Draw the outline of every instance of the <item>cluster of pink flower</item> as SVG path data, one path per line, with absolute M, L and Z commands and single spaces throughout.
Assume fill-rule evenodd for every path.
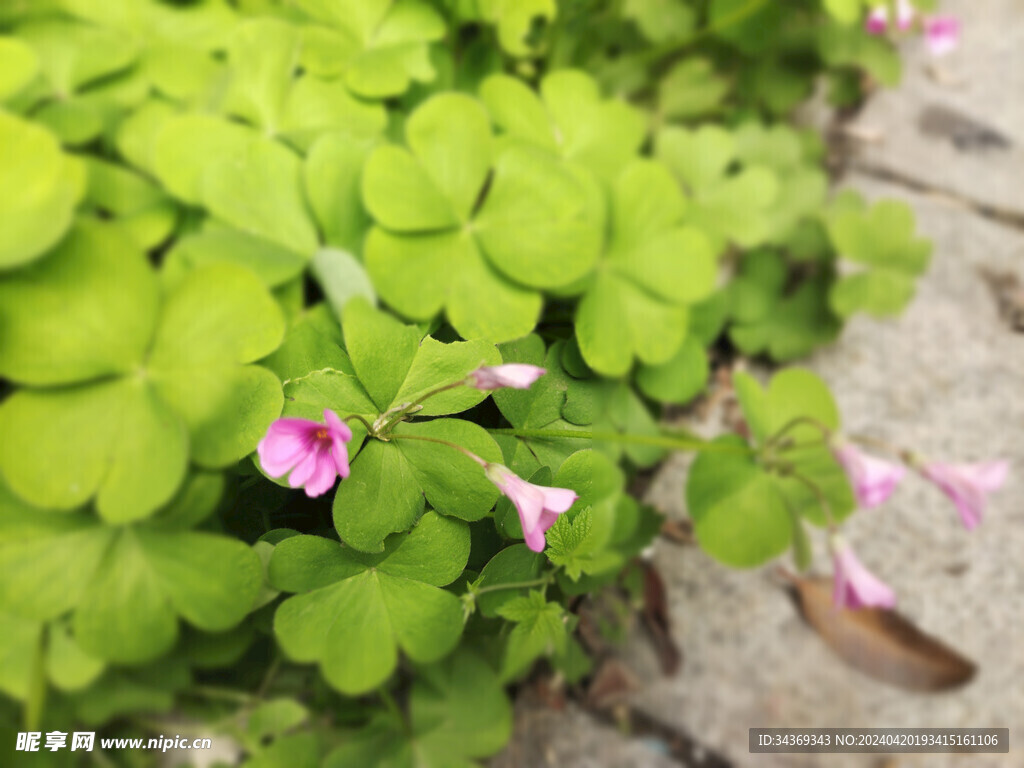
M 353 435 L 346 423 L 330 410 L 324 410 L 324 423 L 298 418 L 279 418 L 271 424 L 265 437 L 257 446 L 257 452 L 264 471 L 271 477 L 280 477 L 289 472 L 288 484 L 294 488 L 303 487 L 310 498 L 322 495 L 333 486 L 335 477 L 347 478 L 350 471 L 346 444 L 351 441 Z M 527 546 L 538 553 L 545 548 L 545 533 L 555 522 L 558 516 L 569 509 L 578 497 L 573 490 L 535 485 L 523 480 L 503 465 L 486 461 L 460 448 L 465 453 L 480 464 L 486 476 L 517 508 Z M 497 366 L 483 366 L 471 372 L 463 382 L 484 392 L 504 387 L 527 389 L 546 371 L 540 367 L 524 364 L 506 364 Z
M 888 3 L 876 6 L 870 12 L 866 21 L 866 29 L 870 34 L 881 35 L 886 34 L 892 25 L 901 32 L 909 30 L 920 20 L 926 43 L 931 53 L 936 56 L 944 55 L 955 49 L 959 43 L 961 28 L 960 22 L 956 17 L 939 15 L 927 16 L 919 13 L 909 0 L 898 0 L 895 4 L 896 15 L 895 24 L 891 24 Z
M 971 464 L 957 464 L 923 461 L 911 458 L 909 463 L 923 477 L 937 486 L 954 504 L 965 527 L 971 531 L 980 523 L 988 494 L 998 489 L 1005 482 L 1009 469 L 1009 462 L 1000 460 Z M 892 608 L 897 600 L 893 590 L 864 567 L 845 540 L 834 534 L 830 539 L 834 568 L 834 603 L 851 608 L 873 607 Z M 906 468 L 902 465 L 867 454 L 851 442 L 841 441 L 833 446 L 834 456 L 846 472 L 860 507 L 875 508 L 888 499 L 906 474 Z

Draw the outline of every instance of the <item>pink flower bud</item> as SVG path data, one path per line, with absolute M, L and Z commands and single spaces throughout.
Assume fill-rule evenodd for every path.
M 1009 462 L 1000 460 L 973 464 L 951 464 L 936 462 L 923 465 L 920 469 L 922 476 L 931 481 L 951 499 L 956 507 L 966 528 L 971 531 L 980 523 L 987 500 L 987 494 L 998 490 L 1005 482 L 1009 469 Z
M 495 366 L 481 366 L 469 374 L 473 386 L 481 390 L 491 390 L 506 387 L 518 389 L 528 389 L 538 378 L 546 373 L 545 369 L 534 365 L 514 363 Z
M 832 551 L 834 571 L 833 601 L 836 606 L 854 609 L 869 607 L 892 609 L 896 602 L 896 596 L 892 589 L 873 574 L 860 562 L 847 542 L 838 535 L 830 537 L 830 547 Z
M 577 494 L 569 489 L 547 487 L 532 484 L 522 479 L 502 464 L 486 463 L 485 474 L 516 507 L 528 547 L 535 552 L 542 552 L 545 546 L 545 533 L 555 522 L 558 516 L 568 510 L 578 498 Z
M 325 423 L 296 418 L 281 418 L 274 421 L 270 426 L 265 437 L 258 444 L 257 451 L 263 470 L 271 477 L 279 477 L 291 471 L 288 481 L 292 488 L 303 486 L 308 497 L 320 496 L 332 487 L 336 476 L 349 477 L 349 467 L 346 443 L 352 439 L 352 431 L 332 410 L 324 410 Z
M 833 447 L 833 455 L 846 472 L 854 491 L 858 504 L 865 508 L 873 508 L 885 502 L 893 492 L 905 475 L 906 471 L 902 465 L 880 459 L 863 452 L 855 444 L 844 442 Z

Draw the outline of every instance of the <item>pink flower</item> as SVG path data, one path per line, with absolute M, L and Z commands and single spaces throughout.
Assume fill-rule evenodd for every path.
M 853 487 L 858 504 L 865 508 L 873 508 L 885 502 L 893 492 L 906 473 L 905 468 L 901 465 L 874 457 L 862 451 L 855 444 L 844 442 L 833 447 L 833 455 L 845 471 Z
M 892 589 L 873 574 L 860 562 L 847 542 L 838 535 L 833 535 L 830 540 L 830 546 L 832 550 L 834 573 L 833 601 L 836 606 L 854 609 L 869 607 L 892 608 L 896 602 L 896 596 Z
M 888 5 L 878 5 L 871 10 L 865 22 L 866 31 L 871 34 L 880 35 L 887 31 L 889 23 Z M 912 26 L 916 12 L 909 0 L 897 0 L 897 28 L 901 31 L 905 31 Z
M 482 390 L 491 390 L 506 387 L 521 389 L 528 389 L 538 378 L 547 372 L 544 368 L 527 364 L 511 363 L 495 366 L 482 366 L 473 371 L 469 375 L 473 382 L 472 386 Z
M 333 486 L 336 475 L 345 478 L 350 476 L 346 443 L 352 439 L 352 431 L 332 410 L 324 410 L 325 424 L 300 418 L 279 418 L 271 424 L 265 437 L 258 443 L 257 450 L 262 468 L 271 477 L 279 477 L 290 471 L 289 484 L 293 489 L 304 485 L 308 497 L 320 496 Z
M 974 464 L 951 464 L 935 462 L 922 466 L 920 470 L 922 475 L 932 482 L 952 500 L 956 507 L 966 528 L 971 531 L 980 523 L 986 502 L 986 494 L 997 490 L 1004 484 L 1009 470 L 1009 463 L 1005 461 L 991 461 Z
M 502 464 L 485 463 L 485 473 L 488 479 L 498 487 L 500 491 L 512 501 L 518 512 L 527 545 L 533 552 L 542 552 L 545 546 L 545 533 L 555 523 L 558 515 L 564 513 L 571 507 L 578 497 L 576 493 L 569 489 L 546 487 L 533 484 L 523 480 Z
M 956 48 L 959 43 L 961 28 L 959 19 L 949 16 L 935 16 L 924 20 L 924 31 L 926 42 L 931 53 L 935 56 L 941 56 L 947 54 Z

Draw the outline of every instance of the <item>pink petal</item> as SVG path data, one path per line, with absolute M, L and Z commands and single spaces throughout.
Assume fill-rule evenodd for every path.
M 544 496 L 538 487 L 516 477 L 506 493 L 516 507 L 519 514 L 524 534 L 537 528 L 543 509 Z
M 529 549 L 535 552 L 542 552 L 546 546 L 545 531 L 538 527 L 531 530 L 524 529 L 524 533 L 525 541 Z
M 930 17 L 925 22 L 925 38 L 930 51 L 934 56 L 941 56 L 947 54 L 955 49 L 959 43 L 961 29 L 959 20 L 954 17 L 944 16 Z
M 289 485 L 293 488 L 297 488 L 305 485 L 318 469 L 319 451 L 313 450 L 305 455 L 305 456 L 292 472 L 288 479 Z
M 876 507 L 888 499 L 907 472 L 903 466 L 883 460 L 865 453 L 852 443 L 843 443 L 833 448 L 833 454 L 848 476 L 859 504 L 866 508 Z
M 546 511 L 557 513 L 563 513 L 570 509 L 578 497 L 576 493 L 569 489 L 560 488 L 542 487 L 538 486 L 544 496 L 543 506 Z
M 261 465 L 266 473 L 272 477 L 278 477 L 286 473 L 300 461 L 305 454 L 314 449 L 315 442 L 314 434 L 321 427 L 316 422 L 300 419 L 278 419 L 269 426 L 266 436 L 258 443 L 257 450 Z
M 923 467 L 921 471 L 923 476 L 933 482 L 955 505 L 965 527 L 972 531 L 980 522 L 983 515 L 987 499 L 985 494 L 997 490 L 1005 481 L 1010 466 L 1006 461 L 994 461 L 975 464 L 949 464 L 936 462 Z
M 352 433 L 350 427 L 343 421 L 331 410 L 325 409 L 323 413 L 325 421 L 331 434 L 339 436 L 342 441 L 347 442 L 351 441 L 352 437 Z
M 338 437 L 333 437 L 331 451 L 337 473 L 343 479 L 349 477 L 350 471 L 346 444 Z
M 490 390 L 505 387 L 520 389 L 527 389 L 541 376 L 547 371 L 543 368 L 527 364 L 511 363 L 495 366 L 482 366 L 469 374 L 475 387 L 482 390 Z
M 897 26 L 900 31 L 905 31 L 911 27 L 916 15 L 916 11 L 910 0 L 898 0 L 897 5 Z
M 1001 460 L 969 465 L 964 465 L 961 470 L 971 483 L 987 492 L 997 491 L 1005 482 L 1008 476 L 1010 466 L 1008 461 Z
M 557 513 L 549 510 L 544 510 L 541 515 L 539 520 L 538 529 L 545 533 L 556 523 L 558 518 L 561 513 Z
M 837 605 L 843 605 L 854 609 L 866 607 L 892 608 L 896 602 L 896 596 L 892 589 L 873 574 L 862 564 L 848 545 L 840 544 L 834 555 L 835 584 L 833 598 Z
M 315 469 L 312 476 L 305 482 L 305 491 L 308 497 L 316 497 L 323 494 L 333 486 L 337 475 L 335 463 L 330 454 L 330 450 L 321 450 L 317 453 Z
M 888 13 L 884 6 L 873 8 L 869 13 L 865 22 L 865 29 L 869 34 L 880 35 L 886 32 L 888 25 Z

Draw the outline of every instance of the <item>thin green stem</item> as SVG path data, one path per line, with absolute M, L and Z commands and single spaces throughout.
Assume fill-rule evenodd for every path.
M 546 429 L 502 429 L 488 429 L 491 435 L 507 435 L 526 438 L 551 439 L 573 439 L 632 444 L 647 445 L 677 450 L 692 450 L 702 452 L 737 453 L 752 454 L 753 450 L 747 446 L 719 443 L 688 435 L 643 435 L 623 433 L 611 431 L 597 431 Z
M 798 473 L 788 475 L 802 483 L 812 491 L 825 512 L 828 528 L 831 533 L 837 532 L 838 527 L 833 512 L 831 504 L 820 487 L 810 479 Z
M 487 462 L 483 459 L 467 449 L 463 447 L 445 440 L 425 436 L 404 434 L 391 434 L 389 439 L 406 440 L 414 440 L 434 443 L 443 445 L 458 451 L 462 453 L 477 463 L 481 466 L 486 466 Z
M 907 451 L 886 441 L 864 435 L 857 434 L 855 435 L 843 435 L 849 440 L 866 446 L 873 447 L 902 458 L 906 455 Z
M 354 419 L 362 423 L 366 430 L 369 436 L 373 434 L 373 427 L 366 419 L 361 416 L 357 414 L 351 414 L 345 417 L 344 417 L 343 421 L 347 422 Z
M 551 575 L 545 577 L 529 581 L 500 584 L 487 586 L 471 591 L 474 596 L 490 592 L 506 590 L 519 589 L 541 586 L 547 586 L 551 580 Z
M 422 404 L 430 398 L 444 392 L 467 384 L 468 376 L 430 390 L 416 400 L 396 408 L 391 412 L 381 415 L 388 417 L 376 432 L 371 430 L 371 434 L 388 436 L 395 425 L 405 420 L 406 416 L 422 408 Z
M 463 377 L 463 378 L 445 385 L 429 391 L 415 401 L 410 404 L 410 408 L 421 404 L 428 399 L 436 395 L 444 392 L 467 384 L 468 377 Z
M 814 427 L 820 431 L 825 441 L 830 440 L 833 434 L 833 430 L 829 427 L 819 420 L 808 416 L 800 416 L 792 419 L 786 423 L 765 442 L 770 446 L 776 446 L 784 436 L 797 427 L 804 425 Z

